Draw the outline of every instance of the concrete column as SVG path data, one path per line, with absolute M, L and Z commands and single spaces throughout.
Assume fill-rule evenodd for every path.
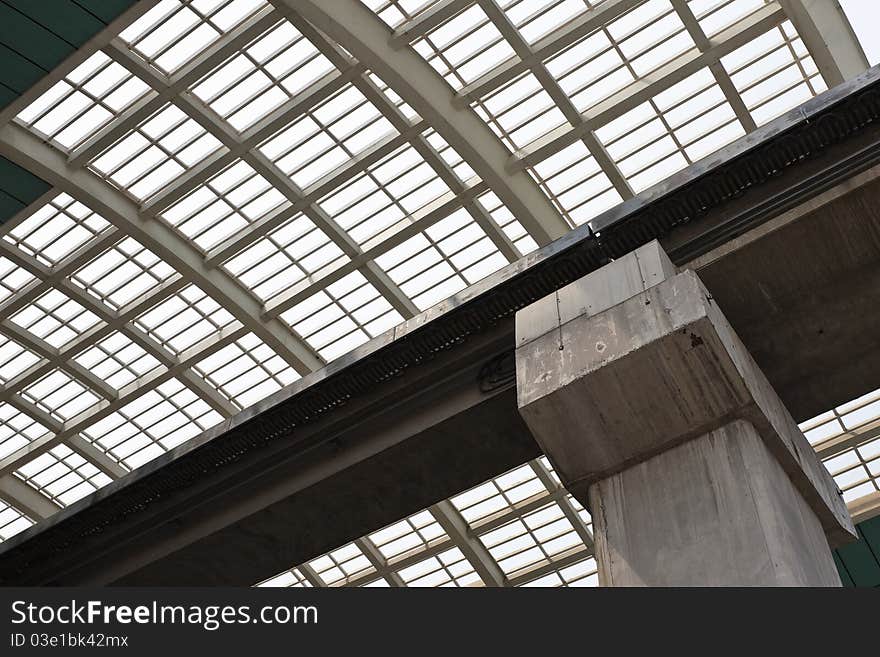
M 840 585 L 829 547 L 855 538 L 854 527 L 836 485 L 698 277 L 690 270 L 679 274 L 655 241 L 537 302 L 517 313 L 517 389 L 520 412 L 566 486 L 593 514 L 600 582 L 607 585 Z

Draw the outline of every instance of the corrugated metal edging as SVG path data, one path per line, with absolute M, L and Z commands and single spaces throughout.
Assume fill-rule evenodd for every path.
M 46 75 L 66 58 L 124 11 L 134 4 L 135 0 L 0 0 L 0 108 L 5 107 Z M 50 189 L 48 184 L 7 160 L 0 158 L 0 224 Z
M 834 558 L 845 587 L 880 587 L 880 515 L 871 519 L 859 523 L 856 527 L 860 540 L 854 543 L 839 548 L 834 551 Z

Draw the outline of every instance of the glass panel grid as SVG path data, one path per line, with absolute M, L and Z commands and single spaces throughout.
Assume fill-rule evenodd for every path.
M 306 188 L 330 172 L 348 163 L 377 140 L 397 132 L 382 114 L 351 82 L 330 98 L 296 119 L 286 128 L 260 146 L 260 151 L 274 163 L 301 188 Z
M 127 237 L 79 269 L 69 277 L 71 281 L 116 311 L 167 281 L 176 274 L 175 270 L 135 240 Z
M 97 316 L 57 289 L 52 289 L 41 295 L 35 302 L 26 306 L 11 317 L 11 321 L 56 348 L 60 348 L 100 322 Z
M 48 433 L 48 429 L 31 417 L 5 402 L 0 402 L 0 458 L 4 458 L 19 449 L 26 447 L 30 442 Z
M 236 341 L 202 360 L 194 366 L 193 370 L 231 401 L 240 409 L 250 406 L 298 379 L 299 375 L 285 361 L 253 334 L 249 333 Z
M 344 354 L 401 322 L 403 318 L 360 272 L 352 272 L 281 314 L 283 320 L 327 361 Z
M 120 33 L 120 38 L 136 53 L 166 73 L 171 73 L 200 53 L 221 36 L 267 5 L 263 0 L 163 0 Z
M 249 226 L 257 219 L 277 209 L 286 203 L 286 198 L 246 163 L 239 160 L 201 185 L 161 214 L 161 218 L 177 228 L 205 251 Z
M 14 507 L 0 499 L 0 542 L 6 541 L 21 532 L 33 525 L 34 521 Z
M 121 114 L 130 105 L 145 94 L 150 87 L 104 53 L 99 51 L 90 57 L 33 102 L 17 115 L 17 120 L 67 150 L 73 149 Z
M 170 102 L 87 165 L 94 171 L 139 201 L 146 199 L 154 192 L 222 147 L 220 142 L 174 104 Z
M 507 264 L 506 260 L 483 230 L 464 209 L 459 209 L 376 259 L 377 263 L 413 302 L 421 311 L 451 296 Z
M 83 437 L 101 451 L 130 469 L 136 468 L 196 436 L 224 419 L 204 401 L 177 379 L 173 378 L 146 392 L 116 411 L 97 421 L 82 432 Z
M 811 444 L 821 453 L 824 447 L 847 438 L 853 440 L 854 446 L 823 460 L 825 465 L 842 491 L 846 501 L 850 502 L 880 490 L 880 414 L 880 390 L 876 390 L 802 423 L 800 427 Z M 858 438 L 865 435 L 863 441 Z
M 220 116 L 238 130 L 242 131 L 295 95 L 305 90 L 310 84 L 334 70 L 332 64 L 290 23 L 283 20 L 240 53 L 227 61 L 192 88 L 193 93 L 204 101 Z
M 367 537 L 383 556 L 386 561 L 392 562 L 404 555 L 425 550 L 435 543 L 448 539 L 447 534 L 429 511 L 423 511 L 371 534 Z
M 376 571 L 369 560 L 355 543 L 350 543 L 309 562 L 308 565 L 325 586 L 343 586 L 349 581 Z
M 19 291 L 26 285 L 35 279 L 33 275 L 4 256 L 0 256 L 0 304 Z
M 47 266 L 53 266 L 109 228 L 109 224 L 104 218 L 66 194 L 61 193 L 3 234 L 3 239 Z
M 650 0 L 606 25 L 600 30 L 585 37 L 546 59 L 545 65 L 577 109 L 582 112 L 671 60 L 681 53 L 694 49 L 695 45 L 677 14 L 668 0 Z
M 340 266 L 350 260 L 334 242 L 309 219 L 302 215 L 296 215 L 271 231 L 225 263 L 225 268 L 239 279 L 261 300 L 266 301 L 334 262 Z
M 65 445 L 61 444 L 42 454 L 15 471 L 15 475 L 44 495 L 62 507 L 69 505 L 110 483 L 111 479 L 96 467 Z
M 115 331 L 108 336 L 79 354 L 74 360 L 99 378 L 118 391 L 128 384 L 160 367 L 160 362 L 122 332 Z
M 514 51 L 485 13 L 478 5 L 472 5 L 414 42 L 411 46 L 456 90 L 472 81 L 499 62 L 514 56 Z
M 410 566 L 400 569 L 397 573 L 406 587 L 471 587 L 484 585 L 473 566 L 458 547 L 453 547 L 434 556 L 430 556 Z
M 361 246 L 370 241 L 374 243 L 396 232 L 402 227 L 415 222 L 420 210 L 450 191 L 435 171 L 411 145 L 405 145 L 354 178 L 344 186 L 319 200 L 317 205 L 324 211 Z
M 63 371 L 56 369 L 21 391 L 23 396 L 61 422 L 69 420 L 100 401 L 101 397 Z
M 765 33 L 721 59 L 722 64 L 756 123 L 761 125 L 827 89 L 825 82 L 802 40 L 788 20 L 779 26 Z
M 27 369 L 41 360 L 38 356 L 19 344 L 15 341 L 0 334 L 0 382 L 4 385 Z
M 135 323 L 158 341 L 161 345 L 178 354 L 192 347 L 202 340 L 217 335 L 225 328 L 238 321 L 216 301 L 194 284 L 190 284 L 135 319 Z
M 707 69 L 703 69 L 674 85 L 596 131 L 596 135 L 637 193 L 743 135 L 744 131 L 711 72 Z

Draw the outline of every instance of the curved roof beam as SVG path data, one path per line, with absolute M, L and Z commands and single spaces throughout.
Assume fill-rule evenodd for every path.
M 140 212 L 136 203 L 89 171 L 71 166 L 63 154 L 20 126 L 9 124 L 0 128 L 0 153 L 86 205 L 148 248 L 224 306 L 232 315 L 302 374 L 318 369 L 323 366 L 323 361 L 278 318 L 263 318 L 263 304 L 222 268 L 209 268 L 196 246 L 165 223 Z
M 539 244 L 545 244 L 569 231 L 569 226 L 529 174 L 521 170 L 509 171 L 510 152 L 474 111 L 455 102 L 456 94 L 435 70 L 410 47 L 396 49 L 393 43 L 393 33 L 375 14 L 357 0 L 337 0 L 331 3 L 314 0 L 273 0 L 274 4 L 294 11 L 344 47 L 379 76 L 447 141 L 490 187 Z

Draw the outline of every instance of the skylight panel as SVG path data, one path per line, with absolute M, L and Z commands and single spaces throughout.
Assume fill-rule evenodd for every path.
M 533 43 L 550 31 L 574 19 L 581 14 L 592 9 L 595 5 L 600 4 L 602 0 L 590 2 L 586 0 L 509 0 L 503 3 L 503 9 L 509 19 L 518 29 L 523 38 L 529 43 Z
M 377 264 L 384 269 L 421 311 L 456 293 L 508 263 L 489 238 L 464 209 L 460 209 L 419 234 L 407 240 L 376 259 Z
M 91 168 L 139 200 L 143 200 L 179 175 L 222 147 L 218 140 L 176 106 L 169 103 L 89 164 Z
M 15 323 L 56 348 L 60 348 L 101 321 L 93 313 L 58 290 L 52 289 L 42 295 L 34 302 L 25 307 L 10 318 Z
M 147 85 L 105 54 L 99 51 L 86 60 L 17 115 L 17 120 L 67 149 L 72 149 L 97 132 L 149 89 Z
M 392 562 L 403 555 L 417 551 L 425 550 L 433 544 L 449 537 L 431 513 L 426 510 L 420 512 L 371 534 L 367 537 L 378 550 L 386 561 Z
M 506 512 L 513 512 L 517 505 L 531 499 L 540 499 L 550 494 L 540 481 L 532 468 L 526 464 L 451 498 L 450 501 L 472 527 L 480 526 L 482 521 Z
M 221 421 L 223 417 L 211 408 L 206 402 L 176 379 L 170 379 L 154 389 L 146 392 L 106 417 L 97 421 L 81 433 L 84 437 L 109 456 L 130 469 L 134 469 L 189 440 Z
M 360 272 L 352 272 L 284 312 L 281 316 L 297 333 L 327 361 L 331 360 L 350 351 L 363 343 L 402 322 L 403 318 Z
M 15 474 L 33 488 L 61 506 L 65 507 L 101 488 L 111 481 L 110 477 L 65 445 L 61 444 L 54 447 L 48 452 L 42 454 L 16 470 Z
M 765 0 L 688 0 L 689 7 L 699 23 L 706 36 L 710 38 L 739 21 L 745 18 L 766 5 Z
M 408 20 L 416 17 L 425 11 L 445 0 L 361 0 L 366 6 L 372 10 L 387 24 L 393 28 Z
M 788 20 L 724 57 L 721 61 L 756 123 L 760 126 L 828 88 L 807 49 Z
M 115 331 L 108 336 L 84 351 L 75 358 L 76 362 L 118 391 L 127 385 L 161 366 L 160 362 L 122 332 Z
M 68 195 L 61 193 L 3 235 L 3 239 L 49 266 L 55 265 L 109 227 L 109 223 L 102 217 Z
M 486 192 L 476 197 L 476 202 L 488 212 L 491 219 L 505 234 L 512 242 L 522 256 L 537 249 L 538 245 L 509 209 L 504 205 L 494 192 Z
M 350 260 L 313 222 L 303 215 L 297 215 L 270 232 L 243 251 L 229 260 L 224 266 L 263 301 L 267 301 L 311 275 L 327 267 L 332 263 L 345 264 Z
M 115 310 L 118 310 L 147 292 L 164 283 L 177 273 L 174 269 L 132 238 L 126 237 L 71 275 L 70 280 Z
M 460 548 L 453 547 L 434 556 L 430 556 L 415 564 L 401 569 L 397 573 L 407 587 L 461 587 L 482 586 L 483 582 L 472 565 L 463 554 Z
M 526 73 L 484 98 L 475 108 L 482 117 L 496 132 L 512 151 L 516 151 L 544 134 L 550 129 L 566 122 L 565 117 L 532 73 Z
M 471 82 L 501 61 L 515 56 L 514 51 L 479 6 L 473 5 L 423 36 L 412 45 L 438 73 L 456 90 Z
M 281 21 L 256 42 L 222 65 L 193 88 L 193 92 L 233 126 L 240 131 L 248 127 L 290 98 L 306 89 L 317 80 L 335 70 L 332 64 L 297 30 L 288 21 Z
M 339 189 L 319 200 L 318 205 L 324 210 L 359 244 L 364 244 L 381 233 L 390 234 L 414 222 L 413 215 L 421 209 L 450 191 L 434 170 L 411 145 L 405 145 Z
M 20 449 L 27 447 L 32 441 L 48 433 L 48 429 L 28 415 L 20 411 L 6 402 L 0 402 L 0 458 L 4 458 Z
M 635 77 L 621 53 L 614 47 L 614 43 L 606 31 L 600 31 L 581 39 L 571 46 L 548 58 L 544 63 L 547 69 L 578 110 L 582 112 L 633 82 Z
M 620 203 L 622 199 L 604 172 L 589 152 L 583 142 L 578 141 L 567 147 L 552 157 L 535 165 L 531 172 L 563 215 L 575 225 L 581 225 L 588 222 L 602 212 Z
M 259 587 L 278 587 L 301 588 L 309 588 L 312 586 L 302 573 L 299 568 L 293 568 L 256 585 Z
M 38 407 L 43 409 L 62 422 L 69 420 L 100 401 L 101 397 L 95 394 L 84 385 L 59 369 L 55 369 L 23 390 L 22 394 Z
M 225 239 L 248 226 L 254 221 L 286 203 L 286 198 L 245 162 L 238 161 L 210 179 L 161 214 L 161 218 L 177 228 L 204 250 L 208 250 Z
M 39 357 L 20 345 L 16 342 L 0 334 L 0 383 L 5 384 L 36 363 L 40 361 Z
M 31 273 L 14 263 L 6 257 L 0 256 L 0 302 L 4 301 L 22 289 L 27 284 L 35 279 Z
M 337 586 L 344 585 L 349 580 L 375 571 L 375 569 L 358 546 L 353 543 L 350 543 L 309 562 L 308 565 L 326 586 Z
M 0 542 L 8 540 L 17 534 L 23 531 L 33 525 L 34 521 L 14 507 L 8 504 L 4 501 L 0 499 Z
M 523 587 L 595 587 L 599 586 L 598 575 L 598 567 L 595 557 L 590 556 L 572 565 L 557 569 L 537 579 L 529 580 L 522 584 Z
M 329 172 L 345 164 L 380 138 L 396 132 L 386 118 L 350 83 L 341 91 L 309 112 L 306 116 L 296 119 L 292 125 L 262 145 L 259 149 L 268 157 L 300 187 L 305 188 Z
M 194 346 L 202 340 L 217 335 L 225 328 L 238 321 L 228 311 L 193 283 L 181 290 L 138 317 L 135 322 L 164 346 L 178 354 Z
M 180 0 L 163 0 L 133 23 L 120 34 L 120 38 L 131 48 L 146 60 L 153 63 L 166 73 L 171 73 L 200 53 L 218 38 L 267 5 L 263 0 L 193 0 L 187 3 Z
M 240 409 L 250 406 L 298 379 L 299 375 L 290 367 L 288 363 L 251 332 L 194 365 L 194 370 Z
M 677 13 L 668 0 L 649 0 L 649 1 L 608 25 L 607 32 L 614 39 L 616 47 L 628 63 L 636 77 L 641 77 L 672 59 L 677 55 L 695 47 L 693 40 L 688 33 Z
M 553 502 L 478 537 L 508 576 L 513 576 L 527 569 L 551 562 L 565 551 L 584 546 L 577 533 L 557 503 Z

